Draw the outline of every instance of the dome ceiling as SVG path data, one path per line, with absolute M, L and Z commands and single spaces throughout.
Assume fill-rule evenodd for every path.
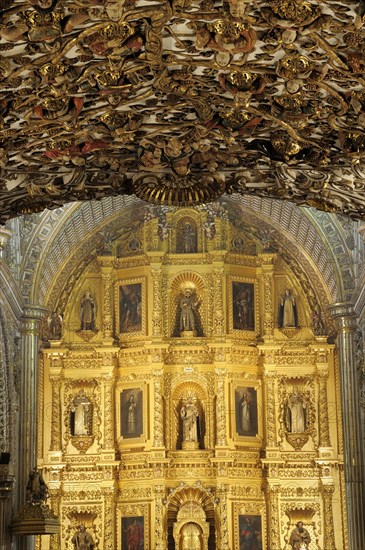
M 275 0 L 261 1 L 231 0 L 223 3 L 212 0 L 133 1 L 31 0 L 27 2 L 1 0 L 0 46 L 1 50 L 0 159 L 0 224 L 16 214 L 33 212 L 62 205 L 67 202 L 128 193 L 158 204 L 191 205 L 214 199 L 224 193 L 250 193 L 289 200 L 332 212 L 340 211 L 361 219 L 365 212 L 365 76 L 365 8 L 362 1 L 314 2 Z

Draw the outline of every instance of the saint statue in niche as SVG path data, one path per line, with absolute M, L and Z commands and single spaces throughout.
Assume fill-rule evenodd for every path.
M 299 521 L 296 525 L 292 532 L 290 536 L 289 544 L 293 550 L 307 550 L 311 541 L 310 535 L 307 529 L 304 529 L 303 522 Z
M 82 331 L 91 330 L 95 330 L 95 304 L 90 292 L 86 291 L 83 296 L 81 300 L 80 317 L 80 325 Z
M 80 525 L 77 531 L 73 537 L 71 542 L 72 542 L 74 546 L 74 550 L 93 550 L 95 547 L 94 541 L 92 535 L 86 531 L 85 525 Z
M 198 443 L 199 439 L 198 430 L 198 425 L 199 413 L 197 408 L 194 402 L 193 398 L 189 398 L 185 404 L 181 407 L 180 411 L 180 415 L 182 420 L 183 428 L 183 442 L 194 442 Z
M 62 329 L 63 321 L 61 315 L 54 311 L 48 319 L 48 339 L 51 340 L 61 340 L 62 336 Z
M 186 220 L 177 226 L 177 232 L 176 251 L 179 253 L 184 253 L 188 254 L 197 252 L 197 233 L 195 224 L 191 221 Z
M 137 430 L 137 405 L 134 394 L 131 394 L 129 399 L 127 417 L 127 430 L 128 434 L 135 434 Z
M 80 436 L 91 435 L 92 413 L 92 406 L 90 401 L 83 391 L 84 390 L 80 390 L 77 396 L 73 400 L 71 404 L 70 411 L 71 419 L 70 417 L 71 433 L 74 436 Z
M 286 402 L 284 411 L 285 413 L 285 422 L 288 432 L 293 433 L 302 433 L 306 431 L 307 427 L 307 405 L 304 396 L 296 391 L 294 391 L 290 396 Z
M 298 327 L 297 313 L 296 302 L 294 297 L 289 289 L 286 289 L 281 299 L 280 304 L 279 321 L 279 325 L 281 328 L 290 327 Z
M 196 293 L 194 286 L 185 286 L 182 290 L 178 301 L 177 316 L 175 325 L 174 336 L 181 336 L 185 332 L 192 332 L 197 336 L 203 336 L 203 333 L 200 316 L 199 309 L 201 302 Z

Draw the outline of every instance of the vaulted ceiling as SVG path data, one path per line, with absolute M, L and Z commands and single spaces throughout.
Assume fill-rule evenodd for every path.
M 285 199 L 331 212 L 342 212 L 358 219 L 365 215 L 365 30 L 365 6 L 363 1 L 337 1 L 241 0 L 172 0 L 168 2 L 137 0 L 34 0 L 24 1 L 0 0 L 0 98 L 0 224 L 15 215 L 60 206 L 70 201 L 100 198 L 108 195 L 133 194 L 156 204 L 191 205 L 213 200 L 224 193 L 252 193 L 262 196 Z

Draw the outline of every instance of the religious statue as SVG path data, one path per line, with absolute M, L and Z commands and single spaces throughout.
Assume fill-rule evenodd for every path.
M 87 330 L 95 330 L 95 304 L 93 299 L 89 291 L 86 291 L 81 301 L 80 319 L 81 329 L 82 331 Z
M 51 316 L 48 319 L 48 336 L 49 340 L 60 340 L 62 336 L 62 329 L 63 321 L 61 315 L 56 312 L 52 312 Z
M 72 416 L 71 419 L 71 427 L 72 435 L 77 436 L 90 435 L 91 430 L 92 410 L 92 406 L 89 400 L 82 389 L 78 394 L 73 400 L 71 404 L 70 411 Z
M 141 546 L 143 543 L 143 527 L 138 524 L 135 519 L 132 524 L 128 526 L 125 530 L 127 537 L 127 550 L 140 550 Z
M 26 488 L 26 499 L 27 503 L 36 504 L 40 504 L 45 502 L 48 496 L 48 489 L 46 484 L 41 473 L 35 467 L 30 474 Z
M 289 289 L 286 289 L 281 299 L 280 304 L 279 326 L 283 328 L 286 327 L 298 327 L 296 302 L 294 297 Z
M 292 532 L 290 536 L 289 544 L 293 550 L 307 550 L 311 541 L 310 535 L 307 529 L 304 529 L 303 522 L 299 521 L 296 525 Z
M 287 401 L 285 408 L 285 420 L 286 426 L 288 431 L 292 433 L 302 433 L 306 431 L 307 425 L 307 405 L 305 399 L 301 393 L 294 391 L 290 396 Z
M 129 399 L 127 417 L 127 430 L 129 434 L 133 434 L 136 433 L 137 429 L 137 404 L 135 398 L 136 397 L 132 394 Z
M 93 550 L 95 547 L 94 541 L 92 535 L 86 531 L 85 525 L 80 525 L 77 532 L 75 534 L 72 539 L 72 542 L 74 546 L 74 550 Z
M 183 442 L 198 442 L 198 421 L 199 413 L 197 408 L 194 403 L 192 398 L 189 398 L 185 405 L 182 406 L 180 410 L 180 415 L 182 419 L 183 425 Z
M 179 228 L 177 236 L 177 252 L 184 253 L 197 253 L 197 240 L 196 229 L 192 223 L 186 220 L 183 225 Z
M 194 332 L 198 337 L 203 335 L 200 316 L 198 309 L 202 301 L 197 296 L 194 288 L 190 287 L 185 287 L 182 291 L 178 304 L 176 324 L 174 336 L 178 336 L 185 331 Z

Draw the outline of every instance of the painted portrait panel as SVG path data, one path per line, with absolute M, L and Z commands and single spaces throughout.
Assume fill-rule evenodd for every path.
M 235 409 L 236 429 L 236 433 L 241 436 L 256 436 L 258 433 L 258 415 L 257 394 L 257 390 L 252 387 L 239 387 L 235 389 Z
M 137 438 L 143 436 L 143 391 L 139 388 L 134 388 L 123 390 L 120 395 L 121 417 L 121 436 L 124 438 Z
M 251 331 L 255 330 L 254 294 L 254 284 L 237 281 L 232 281 L 232 295 L 233 317 L 233 329 L 238 330 L 247 330 Z
M 119 309 L 120 325 L 119 329 L 120 333 L 125 333 L 142 332 L 142 283 L 135 283 L 133 284 L 127 284 L 119 286 Z
M 239 515 L 239 550 L 263 550 L 262 535 L 262 521 L 260 515 Z
M 135 516 L 133 517 L 122 517 L 122 550 L 145 550 L 144 537 L 144 516 Z

